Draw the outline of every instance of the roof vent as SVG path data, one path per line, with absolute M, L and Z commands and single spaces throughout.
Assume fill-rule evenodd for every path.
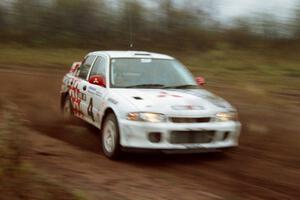
M 139 100 L 144 100 L 140 97 L 133 97 L 134 99 Z

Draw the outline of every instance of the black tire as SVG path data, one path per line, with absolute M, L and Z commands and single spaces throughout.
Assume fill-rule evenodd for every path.
M 102 148 L 104 155 L 108 158 L 112 160 L 116 160 L 120 159 L 121 155 L 120 139 L 118 122 L 116 117 L 113 113 L 109 113 L 105 119 L 104 120 L 103 126 L 102 129 Z
M 73 108 L 70 97 L 68 94 L 64 99 L 61 111 L 62 111 L 64 121 L 66 122 L 70 122 L 70 121 L 74 120 L 74 115 Z

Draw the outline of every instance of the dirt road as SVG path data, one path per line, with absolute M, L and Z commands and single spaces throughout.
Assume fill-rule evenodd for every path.
M 0 70 L 0 95 L 3 103 L 8 102 L 16 104 L 20 112 L 24 114 L 25 125 L 30 129 L 22 137 L 29 143 L 25 156 L 37 169 L 47 174 L 47 179 L 58 181 L 70 189 L 81 191 L 87 199 L 205 199 L 222 199 L 226 200 L 255 199 L 298 199 L 300 195 L 300 158 L 299 109 L 295 106 L 288 110 L 276 106 L 272 106 L 240 88 L 226 88 L 219 85 L 210 88 L 220 95 L 228 99 L 239 109 L 243 126 L 240 147 L 236 150 L 224 153 L 193 155 L 137 155 L 129 154 L 122 161 L 114 162 L 105 158 L 100 149 L 101 149 L 98 131 L 82 123 L 68 124 L 63 124 L 60 118 L 59 107 L 59 90 L 63 71 L 41 71 L 36 73 L 31 70 Z M 297 100 L 293 99 L 292 103 L 297 104 Z

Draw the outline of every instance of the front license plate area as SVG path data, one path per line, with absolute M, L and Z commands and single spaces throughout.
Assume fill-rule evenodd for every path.
M 215 134 L 215 131 L 172 131 L 170 134 L 170 143 L 173 144 L 203 144 L 212 142 Z

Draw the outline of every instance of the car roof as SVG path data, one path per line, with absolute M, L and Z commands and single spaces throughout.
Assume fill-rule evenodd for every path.
M 101 55 L 105 54 L 111 58 L 141 58 L 166 59 L 174 59 L 173 57 L 166 55 L 157 53 L 142 51 L 97 51 L 89 53 L 89 55 Z

